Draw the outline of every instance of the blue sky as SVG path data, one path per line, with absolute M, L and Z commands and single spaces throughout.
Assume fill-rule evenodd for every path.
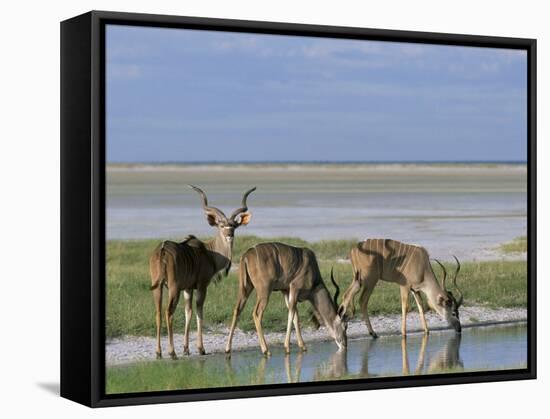
M 214 161 L 358 161 L 526 160 L 527 55 L 525 51 L 302 37 L 296 37 L 108 25 L 106 38 L 107 76 L 107 162 Z

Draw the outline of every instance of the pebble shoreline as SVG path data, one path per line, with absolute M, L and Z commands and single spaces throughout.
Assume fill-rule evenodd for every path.
M 106 362 L 108 366 L 130 363 L 155 360 L 155 338 L 146 336 L 125 336 L 118 338 L 108 339 L 106 343 Z M 463 327 L 471 327 L 503 323 L 527 321 L 527 308 L 506 308 L 494 309 L 478 306 L 462 306 L 460 316 Z M 229 328 L 223 325 L 206 330 L 203 334 L 204 347 L 208 354 L 224 352 Z M 370 316 L 373 327 L 379 336 L 400 334 L 401 316 L 397 315 L 386 315 Z M 259 349 L 258 339 L 255 331 L 244 332 L 237 328 L 234 336 L 232 351 L 252 349 Z M 306 344 L 313 342 L 332 340 L 325 328 L 321 327 L 318 331 L 307 327 L 302 330 L 302 335 Z M 348 327 L 348 339 L 354 339 L 368 336 L 367 328 L 362 320 L 356 319 L 349 322 Z M 407 328 L 409 333 L 422 332 L 419 314 L 413 311 L 408 314 Z M 430 330 L 434 330 L 447 328 L 447 324 L 432 312 L 427 312 L 426 317 Z M 264 333 L 269 346 L 283 345 L 285 334 L 281 332 Z M 183 334 L 174 334 L 174 344 L 178 356 L 183 357 Z M 200 356 L 196 350 L 195 339 L 196 334 L 194 329 L 190 336 L 190 343 L 191 357 Z M 162 336 L 161 341 L 163 355 L 167 358 L 167 336 Z M 295 336 L 293 331 L 291 342 L 291 350 L 296 350 Z

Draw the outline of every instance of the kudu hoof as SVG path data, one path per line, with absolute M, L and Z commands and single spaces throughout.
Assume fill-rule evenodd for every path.
M 190 355 L 190 351 L 188 347 L 184 347 L 184 352 L 183 350 L 184 355 L 188 356 Z
M 162 359 L 162 355 L 161 352 L 156 352 L 156 358 L 157 360 Z
M 373 339 L 377 339 L 379 336 L 375 333 L 374 332 L 370 334 Z
M 271 356 L 271 352 L 268 350 L 262 352 L 265 357 L 269 357 Z
M 178 358 L 175 352 L 170 352 L 169 355 L 172 360 L 177 360 Z
M 303 346 L 304 347 L 300 347 L 301 352 L 307 352 L 307 347 Z
M 198 348 L 198 351 L 200 355 L 205 355 L 207 354 L 205 350 L 203 349 L 205 348 Z

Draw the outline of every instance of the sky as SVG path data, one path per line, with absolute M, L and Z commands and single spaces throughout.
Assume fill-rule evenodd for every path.
M 527 56 L 526 51 L 422 44 L 236 33 L 177 29 L 108 25 L 106 31 L 106 135 L 107 162 L 319 161 L 526 161 L 527 144 Z

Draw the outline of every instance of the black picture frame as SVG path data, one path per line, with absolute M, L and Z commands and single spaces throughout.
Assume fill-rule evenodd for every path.
M 95 407 L 314 393 L 406 387 L 532 379 L 536 378 L 536 90 L 536 39 L 528 39 L 312 25 L 97 11 L 92 11 L 61 22 L 61 396 L 88 406 Z M 528 337 L 527 368 L 518 370 L 442 374 L 426 376 L 360 379 L 355 380 L 171 391 L 106 395 L 104 390 L 105 368 L 105 92 L 105 24 L 201 29 L 205 30 L 406 42 L 515 49 L 527 50 L 528 80 L 527 96 L 528 216 Z

